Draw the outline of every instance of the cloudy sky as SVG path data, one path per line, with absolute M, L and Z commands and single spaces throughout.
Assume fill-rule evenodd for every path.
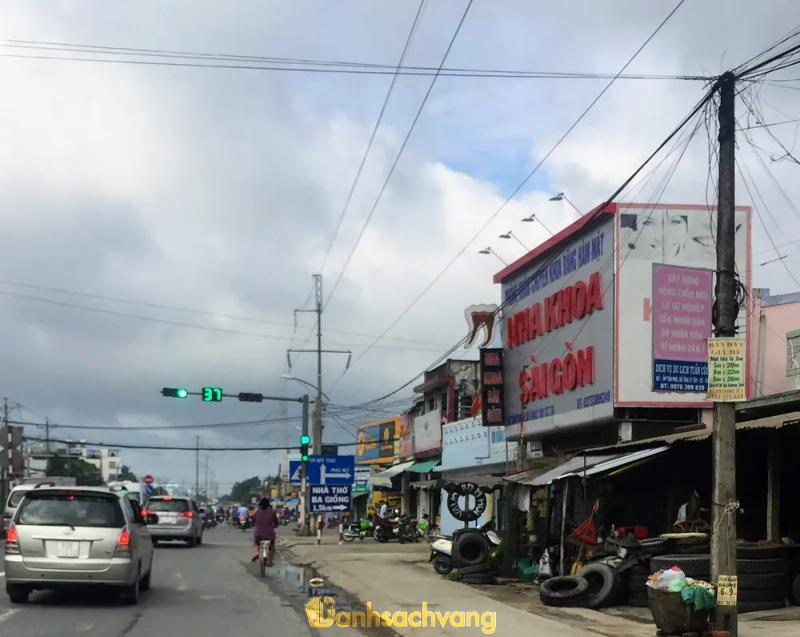
M 3 336 L 0 389 L 24 420 L 111 427 L 122 431 L 54 429 L 52 435 L 110 442 L 193 445 L 196 432 L 205 444 L 294 445 L 296 421 L 223 429 L 134 431 L 138 428 L 298 416 L 292 407 L 162 399 L 160 387 L 217 385 L 227 390 L 300 395 L 303 386 L 284 380 L 287 347 L 303 348 L 313 316 L 305 313 L 293 328 L 293 310 L 307 303 L 314 273 L 322 269 L 326 299 L 341 274 L 432 77 L 400 76 L 331 253 L 325 258 L 353 179 L 391 81 L 391 75 L 315 73 L 35 59 L 24 56 L 192 62 L 203 60 L 66 53 L 60 43 L 233 55 L 397 64 L 420 1 L 173 2 L 3 1 L 0 10 L 0 189 L 4 199 L 0 281 L 0 324 Z M 490 279 L 501 262 L 477 251 L 490 244 L 505 261 L 520 257 L 522 246 L 496 237 L 511 228 L 527 246 L 548 236 L 542 226 L 519 222 L 533 211 L 553 230 L 577 217 L 567 203 L 546 201 L 561 190 L 583 211 L 603 201 L 694 106 L 704 90 L 701 81 L 620 79 L 477 240 L 468 242 L 606 84 L 606 79 L 438 78 L 405 150 L 324 314 L 326 348 L 353 350 L 353 365 L 344 375 L 346 356 L 326 355 L 324 383 L 338 416 L 327 420 L 326 437 L 342 441 L 352 438 L 352 425 L 377 416 L 342 408 L 388 393 L 421 371 L 463 335 L 463 307 L 500 298 Z M 447 59 L 445 67 L 614 74 L 675 5 L 675 1 L 474 1 Z M 714 75 L 759 53 L 800 22 L 800 6 L 796 1 L 688 0 L 629 67 L 629 74 Z M 466 5 L 465 0 L 426 0 L 406 57 L 407 66 L 437 67 Z M 740 133 L 740 160 L 760 188 L 760 214 L 777 245 L 800 239 L 800 221 Z M 763 226 L 754 218 L 754 283 L 782 293 L 796 288 L 788 271 L 800 273 L 800 242 L 779 249 L 788 258 L 762 267 L 757 264 L 776 257 Z M 707 138 L 703 129 L 687 151 L 661 201 L 700 204 L 706 200 Z M 223 491 L 235 480 L 276 469 L 280 453 L 217 453 L 209 461 Z M 193 453 L 130 450 L 123 455 L 135 470 L 175 480 L 193 480 Z M 768 168 L 790 197 L 800 197 L 797 169 L 763 128 L 750 131 Z M 797 83 L 752 88 L 767 122 L 799 118 Z M 378 343 L 374 343 L 443 268 L 468 244 L 444 275 Z M 797 123 L 769 129 L 791 151 L 797 141 Z M 315 381 L 313 356 L 298 357 L 291 373 Z M 657 175 L 638 190 L 639 201 L 655 193 Z M 737 203 L 751 203 L 747 191 L 738 184 Z M 743 127 L 748 122 L 742 103 L 737 106 Z

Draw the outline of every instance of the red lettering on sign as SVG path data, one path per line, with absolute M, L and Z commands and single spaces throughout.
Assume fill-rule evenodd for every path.
M 573 391 L 579 387 L 594 384 L 594 346 L 589 346 L 583 349 L 568 353 L 562 357 L 556 357 L 549 362 L 532 367 L 525 367 L 520 371 L 518 379 L 520 390 L 520 400 L 523 405 L 539 399 L 548 397 L 550 393 L 558 395 L 566 391 Z
M 591 313 L 595 310 L 599 310 L 603 309 L 603 291 L 599 272 L 595 272 L 590 276 L 588 288 L 587 313 Z

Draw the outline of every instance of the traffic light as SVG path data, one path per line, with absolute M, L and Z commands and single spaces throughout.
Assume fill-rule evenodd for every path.
M 310 441 L 310 437 L 304 433 L 300 438 L 300 447 L 301 461 L 306 463 L 309 459 L 309 455 L 308 453 Z
M 218 402 L 222 400 L 223 393 L 221 388 L 217 387 L 202 387 L 202 400 L 205 402 Z
M 161 392 L 164 397 L 172 397 L 181 399 L 185 399 L 188 395 L 188 390 L 185 388 L 168 388 L 164 387 L 166 388 L 162 388 Z
M 258 393 L 242 393 L 244 392 L 238 394 L 238 400 L 242 402 L 262 402 L 264 398 L 262 394 Z

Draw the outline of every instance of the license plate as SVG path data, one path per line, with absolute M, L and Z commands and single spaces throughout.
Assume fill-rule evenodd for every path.
M 166 524 L 177 524 L 178 520 L 177 515 L 173 514 L 159 514 L 159 522 Z
M 58 542 L 56 549 L 57 557 L 62 558 L 78 558 L 80 551 L 80 542 Z

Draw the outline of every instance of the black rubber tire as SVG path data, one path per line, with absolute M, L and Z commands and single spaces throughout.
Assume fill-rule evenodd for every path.
M 800 573 L 794 579 L 791 589 L 791 594 L 794 605 L 800 606 Z
M 498 583 L 493 575 L 486 573 L 478 573 L 461 577 L 460 581 L 467 584 L 480 585 L 490 585 Z
M 349 543 L 353 541 L 356 537 L 357 536 L 352 534 L 348 533 L 343 533 L 343 534 L 342 538 L 344 542 Z
M 27 604 L 31 591 L 28 587 L 17 585 L 7 584 L 6 585 L 6 591 L 11 603 L 14 604 Z
M 453 570 L 453 566 L 452 561 L 448 558 L 438 557 L 433 559 L 432 564 L 435 572 L 441 575 L 447 575 Z
M 139 589 L 142 593 L 150 590 L 151 586 L 152 566 L 151 565 L 151 570 L 144 577 L 140 579 L 139 584 Z
M 646 591 L 646 583 L 648 578 L 650 574 L 632 574 L 634 573 L 628 575 L 628 578 L 626 584 L 628 590 L 632 592 L 633 591 Z
M 788 588 L 788 577 L 786 573 L 747 573 L 738 576 L 738 587 L 739 591 L 753 589 L 760 589 L 779 588 L 784 590 L 784 593 Z
M 702 544 L 698 544 L 678 545 L 671 547 L 670 552 L 674 554 L 683 555 L 695 555 L 710 554 L 710 544 L 706 542 Z
M 577 574 L 578 577 L 583 577 L 589 583 L 589 587 L 587 591 L 587 608 L 598 609 L 610 604 L 613 600 L 618 591 L 619 585 L 619 576 L 610 566 L 600 563 L 594 563 L 584 566 Z
M 646 594 L 642 595 L 633 595 L 629 596 L 627 600 L 627 604 L 632 607 L 643 608 L 649 607 L 649 600 Z
M 586 595 L 589 585 L 588 581 L 582 577 L 570 576 L 561 576 L 548 579 L 541 583 L 539 592 L 541 601 L 544 605 L 561 607 L 582 606 L 586 603 L 587 595 Z
M 196 544 L 199 546 L 203 544 L 203 535 L 202 530 L 197 540 Z
M 737 574 L 741 575 L 745 574 L 760 573 L 779 573 L 786 574 L 788 571 L 788 560 L 785 558 L 766 558 L 764 559 L 737 559 Z
M 140 564 L 136 579 L 131 585 L 123 587 L 120 592 L 120 597 L 122 602 L 128 605 L 138 605 L 140 601 L 140 594 L 141 566 Z
M 453 563 L 456 568 L 475 565 L 488 561 L 489 555 L 489 546 L 488 539 L 481 533 L 462 533 L 455 537 L 452 544 L 451 555 Z
M 187 539 L 187 543 L 189 547 L 195 547 L 197 544 L 197 538 L 193 536 L 192 537 Z
M 484 562 L 476 565 L 459 567 L 458 570 L 459 574 L 463 576 L 475 574 L 481 574 L 490 572 L 491 568 L 491 564 L 488 562 Z
M 737 544 L 737 559 L 756 559 L 779 558 L 785 558 L 787 555 L 787 547 L 777 544 L 758 544 L 743 542 Z
M 784 602 L 775 600 L 776 601 L 758 602 L 742 602 L 738 604 L 738 613 L 744 613 L 753 612 L 757 611 L 775 609 L 784 607 Z
M 700 578 L 707 577 L 710 572 L 710 557 L 708 554 L 702 555 L 679 555 L 671 554 L 652 558 L 651 563 L 652 572 L 671 568 L 676 565 L 683 570 L 687 577 Z
M 639 540 L 640 546 L 639 554 L 653 556 L 668 553 L 668 541 L 657 538 Z
M 787 596 L 787 592 L 785 588 L 766 588 L 762 589 L 738 589 L 738 602 L 758 602 L 779 601 L 783 604 Z
M 152 544 L 154 547 L 158 547 L 159 545 L 159 540 L 155 539 L 157 538 L 152 538 Z

